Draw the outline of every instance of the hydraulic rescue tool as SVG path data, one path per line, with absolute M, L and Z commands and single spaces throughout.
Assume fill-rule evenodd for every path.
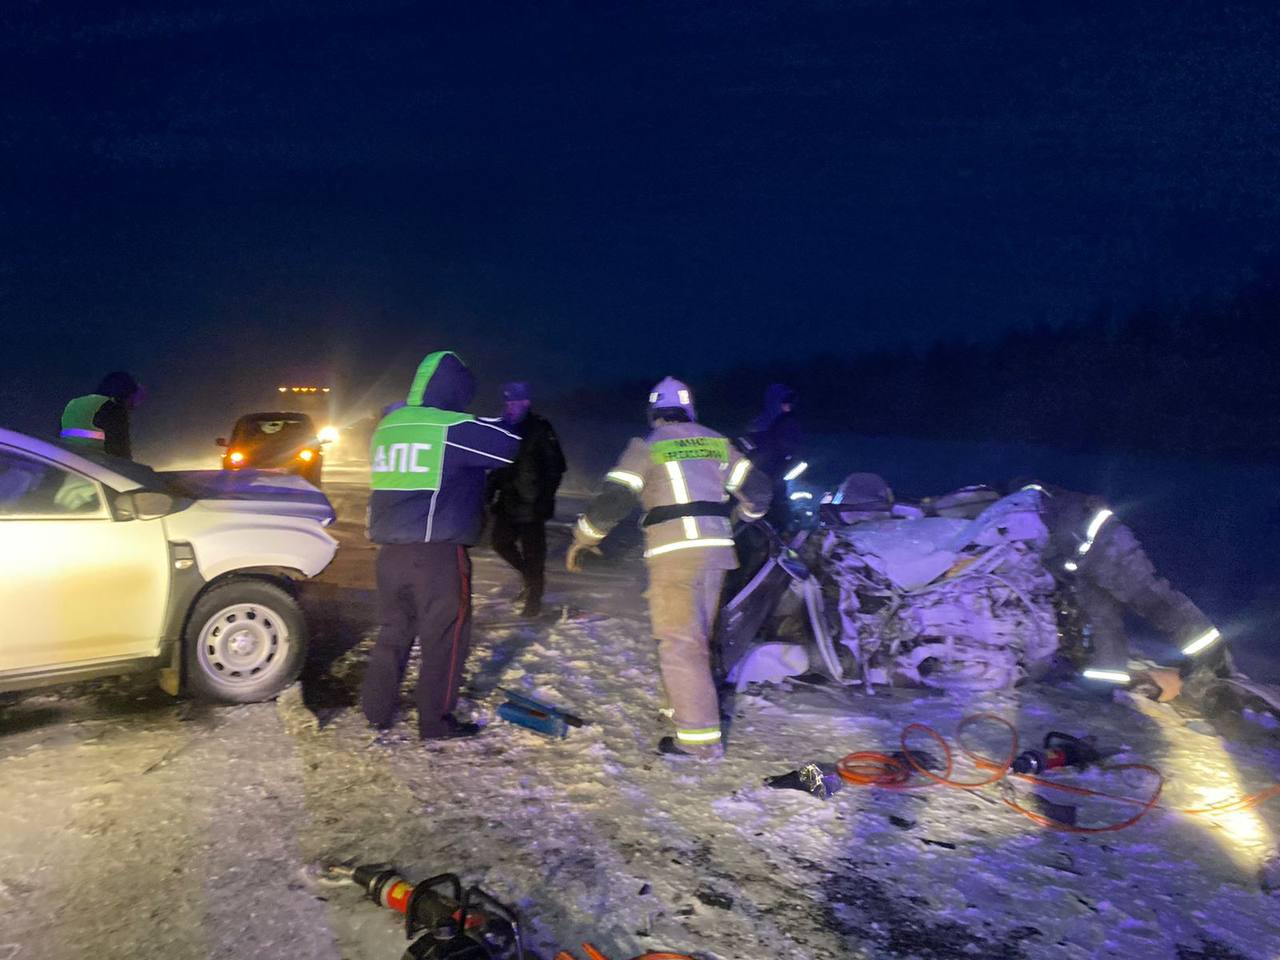
M 1045 735 L 1042 750 L 1030 749 L 1022 752 L 1014 760 L 1011 766 L 1014 773 L 1036 775 L 1047 771 L 1064 767 L 1084 768 L 1091 764 L 1099 762 L 1102 758 L 1092 740 L 1053 731 Z
M 404 915 L 406 937 L 412 941 L 401 960 L 526 960 L 518 915 L 475 885 L 465 890 L 458 876 L 450 873 L 441 874 L 415 884 L 408 881 L 394 867 L 379 864 L 354 867 L 329 865 L 322 868 L 321 875 L 330 880 L 346 880 L 362 888 L 373 902 Z
M 371 901 L 405 916 L 406 937 L 412 941 L 401 960 L 537 960 L 536 956 L 525 948 L 518 915 L 475 885 L 465 890 L 457 874 L 445 873 L 414 884 L 389 865 L 376 864 L 354 867 L 337 864 L 324 864 L 310 869 L 312 875 L 326 882 L 349 882 L 364 890 Z M 686 954 L 658 951 L 645 953 L 631 960 L 694 960 Z M 582 945 L 587 960 L 609 960 L 598 949 L 588 943 Z M 572 954 L 562 950 L 554 960 L 578 960 Z

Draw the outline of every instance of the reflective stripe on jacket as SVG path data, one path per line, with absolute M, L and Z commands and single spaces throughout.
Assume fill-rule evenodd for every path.
M 744 519 L 758 520 L 768 508 L 771 492 L 769 482 L 726 437 L 698 423 L 661 423 L 645 439 L 633 439 L 606 478 L 605 491 L 593 501 L 581 519 L 575 535 L 582 541 L 597 542 L 626 515 L 637 499 L 644 510 L 645 556 L 650 559 L 689 549 L 720 551 L 727 569 L 736 566 L 730 514 L 734 498 Z
M 109 397 L 97 394 L 92 394 L 73 399 L 66 406 L 62 415 L 60 436 L 63 440 L 76 444 L 87 445 L 102 449 L 105 443 L 105 432 L 93 422 L 103 405 L 111 401 Z
M 461 412 L 474 395 L 474 379 L 458 356 L 443 350 L 422 360 L 406 403 L 391 410 L 377 425 L 371 444 L 371 489 L 368 517 L 368 538 L 379 544 L 444 542 L 468 545 L 478 542 L 483 522 L 483 499 L 487 470 L 510 464 L 518 449 L 519 438 L 497 425 Z

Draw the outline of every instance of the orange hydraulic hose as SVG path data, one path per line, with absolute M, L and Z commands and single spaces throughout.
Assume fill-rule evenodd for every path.
M 636 957 L 632 960 L 693 960 L 695 959 L 685 954 L 665 952 L 649 952 Z M 583 943 L 582 948 L 588 960 L 609 960 L 599 950 L 589 943 Z M 555 955 L 554 960 L 577 960 L 567 951 L 561 951 Z
M 1203 808 L 1193 809 L 1186 809 L 1181 812 L 1191 815 L 1203 815 L 1207 816 L 1251 810 L 1271 799 L 1280 795 L 1280 782 L 1256 793 L 1238 798 L 1220 801 Z
M 1076 786 L 1063 782 L 1012 771 L 1012 763 L 1018 752 L 1018 732 L 1007 720 L 994 714 L 984 713 L 967 716 L 960 721 L 956 735 L 963 753 L 980 770 L 989 771 L 991 776 L 975 781 L 958 781 L 953 778 L 954 755 L 950 746 L 936 730 L 926 724 L 914 722 L 904 728 L 901 737 L 902 753 L 894 756 L 868 751 L 853 752 L 837 762 L 837 770 L 842 779 L 852 784 L 890 789 L 906 789 L 929 784 L 910 782 L 913 771 L 935 784 L 957 789 L 972 791 L 1012 778 L 1071 795 L 1109 800 L 1139 807 L 1133 816 L 1119 822 L 1095 827 L 1084 827 L 1065 824 L 1023 806 L 1008 797 L 1000 797 L 1004 804 L 1040 826 L 1075 834 L 1094 834 L 1118 831 L 1134 825 L 1157 806 L 1165 783 L 1161 772 L 1148 764 L 1134 763 L 1102 767 L 1111 772 L 1139 770 L 1155 778 L 1155 788 L 1147 799 L 1139 799 Z M 1008 729 L 1011 744 L 1007 755 L 1001 762 L 979 754 L 965 746 L 962 733 L 969 727 L 983 721 L 996 723 Z M 1209 816 L 1252 809 L 1280 794 L 1280 782 L 1254 794 L 1218 802 L 1203 808 L 1180 810 L 1184 814 Z M 921 733 L 932 739 L 942 751 L 945 766 L 940 774 L 927 769 L 912 753 L 908 741 L 912 733 Z
M 873 751 L 860 751 L 848 755 L 837 762 L 837 772 L 847 782 L 859 785 L 872 785 L 892 789 L 902 789 L 910 786 L 911 769 L 904 763 L 895 757 Z

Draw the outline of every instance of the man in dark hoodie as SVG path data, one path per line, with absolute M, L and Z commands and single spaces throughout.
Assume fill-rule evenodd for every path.
M 490 501 L 493 505 L 494 521 L 492 536 L 492 549 L 522 575 L 523 588 L 517 602 L 522 602 L 521 617 L 540 616 L 545 583 L 546 523 L 553 516 L 556 493 L 567 465 L 551 422 L 532 410 L 531 396 L 527 383 L 513 382 L 503 386 L 504 411 L 503 426 L 521 436 L 518 456 L 512 465 L 495 471 L 490 475 Z
M 461 412 L 474 397 L 475 383 L 470 372 L 454 352 L 440 351 L 423 359 L 404 405 L 389 411 L 375 429 L 370 454 L 372 474 L 368 526 L 369 539 L 380 545 L 376 567 L 381 628 L 369 660 L 361 691 L 362 710 L 372 726 L 385 731 L 394 720 L 401 680 L 415 637 L 420 645 L 421 663 L 416 692 L 420 737 L 427 739 L 467 736 L 479 730 L 474 724 L 460 722 L 452 715 L 470 643 L 471 565 L 467 547 L 476 543 L 482 531 L 486 471 L 512 463 L 520 438 L 497 425 Z
M 60 436 L 65 442 L 100 450 L 111 456 L 131 459 L 130 414 L 144 399 L 145 391 L 130 373 L 117 371 L 106 375 L 99 384 L 95 393 L 74 399 L 67 404 L 61 418 Z
M 802 441 L 802 436 L 795 410 L 797 399 L 796 392 L 786 385 L 774 383 L 766 389 L 763 412 L 752 423 L 746 437 L 740 439 L 739 443 L 753 465 L 773 481 L 774 491 L 767 520 L 779 530 L 785 529 L 789 521 L 789 503 L 786 493 L 787 474 L 799 463 L 798 457 Z

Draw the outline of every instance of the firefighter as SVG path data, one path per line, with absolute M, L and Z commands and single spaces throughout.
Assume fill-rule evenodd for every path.
M 771 482 L 725 436 L 697 423 L 692 395 L 687 385 L 668 377 L 654 387 L 649 396 L 649 435 L 632 440 L 606 478 L 604 487 L 578 519 L 566 564 L 571 573 L 582 570 L 583 553 L 594 551 L 611 529 L 632 511 L 638 501 L 645 511 L 643 522 L 649 578 L 648 603 L 667 706 L 662 711 L 675 721 L 676 737 L 664 737 L 658 747 L 662 753 L 713 761 L 723 755 L 719 705 L 712 674 L 709 645 L 726 572 L 739 566 L 732 537 L 733 515 L 750 522 L 762 518 L 769 506 Z
M 142 403 L 145 396 L 145 389 L 128 372 L 116 371 L 105 376 L 99 384 L 95 393 L 73 399 L 66 406 L 61 418 L 60 438 L 68 443 L 100 450 L 110 456 L 131 459 L 130 412 Z
M 421 363 L 405 404 L 390 409 L 376 426 L 371 446 L 371 488 L 368 535 L 379 547 L 376 565 L 380 630 L 361 685 L 361 705 L 372 727 L 385 732 L 394 720 L 401 681 L 415 638 L 420 646 L 420 671 L 415 693 L 420 737 L 429 740 L 473 735 L 479 728 L 452 715 L 470 643 L 471 565 L 467 547 L 476 543 L 482 530 L 486 471 L 512 463 L 520 439 L 500 426 L 461 412 L 473 398 L 476 382 L 456 354 L 444 350 L 427 356 Z
M 1091 633 L 1093 655 L 1083 674 L 1086 679 L 1126 686 L 1135 681 L 1128 671 L 1129 646 L 1124 627 L 1125 614 L 1130 610 L 1173 639 L 1185 657 L 1184 673 L 1195 669 L 1230 670 L 1230 660 L 1219 630 L 1189 598 L 1160 577 L 1131 529 L 1099 498 L 1038 482 L 1017 481 L 1014 490 L 1032 490 L 1039 494 L 1040 514 L 1050 536 L 1043 560 L 1060 585 L 1072 589 Z

